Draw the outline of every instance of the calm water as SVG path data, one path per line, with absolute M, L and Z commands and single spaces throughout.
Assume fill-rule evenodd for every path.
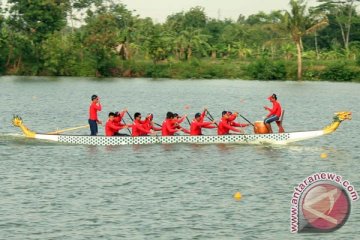
M 179 81 L 175 80 L 113 79 L 55 78 L 1 77 L 0 82 L 0 239 L 254 239 L 319 239 L 317 234 L 290 234 L 289 227 L 290 200 L 294 186 L 311 174 L 322 171 L 340 174 L 360 190 L 360 167 L 359 118 L 360 84 L 317 82 L 277 82 L 210 80 Z M 331 122 L 333 112 L 341 110 L 353 110 L 353 120 L 342 124 L 338 131 L 331 135 L 283 147 L 235 145 L 181 145 L 123 146 L 109 147 L 64 145 L 23 139 L 9 135 L 20 132 L 9 124 L 13 114 L 20 114 L 29 128 L 43 132 L 86 124 L 90 96 L 95 93 L 100 96 L 104 108 L 99 117 L 105 121 L 107 113 L 127 107 L 132 114 L 137 110 L 143 113 L 154 112 L 156 122 L 161 122 L 167 110 L 193 115 L 206 105 L 214 117 L 218 117 L 222 110 L 239 111 L 253 121 L 262 119 L 266 112 L 262 107 L 269 104 L 265 98 L 273 92 L 277 93 L 286 112 L 284 126 L 287 131 L 320 129 Z M 320 236 L 328 239 L 358 239 L 360 216 L 360 202 L 354 202 L 348 222 L 339 231 Z M 242 201 L 234 201 L 232 195 L 239 190 L 243 196 Z M 327 153 L 329 158 L 321 159 L 320 153 Z M 87 134 L 89 130 L 79 130 L 77 134 Z M 184 109 L 187 104 L 190 108 Z

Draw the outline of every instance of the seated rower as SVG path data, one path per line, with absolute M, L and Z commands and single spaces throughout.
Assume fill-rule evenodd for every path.
M 202 128 L 215 128 L 217 127 L 211 124 L 215 123 L 215 120 L 211 122 L 204 122 L 204 119 L 207 109 L 204 109 L 204 110 L 201 114 L 196 112 L 195 117 L 191 123 L 190 130 L 190 135 L 203 135 L 202 132 Z
M 181 128 L 181 132 L 182 131 L 185 133 L 190 134 L 190 131 L 187 129 L 180 126 L 180 122 L 181 124 L 185 119 L 186 117 L 187 119 L 187 114 L 186 114 L 181 117 L 176 113 L 172 114 L 174 115 L 174 122 L 175 126 L 179 129 Z M 190 123 L 189 124 L 190 126 Z
M 269 111 L 269 113 L 264 120 L 264 122 L 266 126 L 269 131 L 269 133 L 273 133 L 270 122 L 279 121 L 282 112 L 282 108 L 280 104 L 277 100 L 277 98 L 276 94 L 272 94 L 268 99 L 273 105 L 273 108 L 270 108 L 266 106 L 264 106 L 264 109 Z M 279 131 L 284 131 L 282 128 L 281 130 L 279 125 L 279 127 Z
M 153 114 L 149 113 L 151 114 L 148 114 L 143 124 L 144 128 L 150 130 L 159 131 L 163 130 L 161 129 L 163 128 L 154 126 L 153 119 Z
M 228 120 L 229 120 L 230 125 L 234 127 L 240 127 L 243 134 L 245 132 L 242 129 L 242 128 L 250 126 L 250 124 L 242 123 L 235 122 L 235 120 L 239 114 L 238 112 L 233 112 L 235 113 L 229 112 L 228 111 L 229 116 Z
M 241 133 L 241 130 L 238 129 L 232 126 L 231 125 L 231 120 L 235 118 L 229 114 L 231 113 L 227 111 L 223 111 L 222 113 L 222 117 L 218 125 L 218 135 L 226 135 L 230 133 L 230 130 L 236 132 Z M 229 117 L 231 116 L 231 118 Z M 230 121 L 229 119 L 230 118 Z
M 113 112 L 110 112 L 108 116 L 108 121 L 106 122 L 105 129 L 105 135 L 108 136 L 114 136 L 118 135 L 118 131 L 124 128 L 128 128 L 128 126 L 119 126 L 114 123 L 114 119 L 115 115 Z
M 115 112 L 114 121 L 115 125 L 122 127 L 122 129 L 128 128 L 132 126 L 131 124 L 126 124 L 122 122 L 122 120 L 124 116 L 127 111 L 127 109 L 122 110 L 124 111 L 119 112 Z M 118 136 L 129 136 L 129 134 L 119 133 L 119 132 L 114 135 Z
M 148 134 L 153 132 L 154 131 L 150 129 L 146 129 L 145 125 L 144 127 L 144 121 L 141 120 L 141 113 L 137 112 L 134 115 L 134 121 L 132 125 L 132 136 L 144 136 L 148 135 Z
M 174 134 L 175 133 L 183 129 L 179 128 L 178 129 L 176 125 L 175 127 L 174 117 L 174 114 L 171 112 L 167 112 L 166 117 L 162 124 L 162 136 L 173 136 Z

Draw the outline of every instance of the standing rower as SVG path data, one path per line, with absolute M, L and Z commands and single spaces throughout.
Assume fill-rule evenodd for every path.
M 282 112 L 282 108 L 280 104 L 277 100 L 277 98 L 276 94 L 272 94 L 268 99 L 273 104 L 273 108 L 270 108 L 266 106 L 264 106 L 264 109 L 269 111 L 269 113 L 264 120 L 264 122 L 266 126 L 269 131 L 269 133 L 273 133 L 270 123 L 274 121 L 279 121 Z
M 216 126 L 211 125 L 216 122 L 215 121 L 209 122 L 204 122 L 204 119 L 207 109 L 204 109 L 204 110 L 201 114 L 196 112 L 195 117 L 191 123 L 190 130 L 190 135 L 202 135 L 202 128 L 216 128 Z
M 90 106 L 89 109 L 89 118 L 88 120 L 90 128 L 91 134 L 91 136 L 96 136 L 98 132 L 98 124 L 102 124 L 102 121 L 99 120 L 97 114 L 97 112 L 102 110 L 102 107 L 100 103 L 99 97 L 96 95 L 92 95 L 91 100 L 92 101 Z

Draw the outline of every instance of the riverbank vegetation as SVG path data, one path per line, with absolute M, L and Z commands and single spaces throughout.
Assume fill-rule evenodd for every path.
M 76 76 L 123 77 L 186 78 L 215 78 L 280 80 L 293 79 L 347 81 L 360 81 L 360 15 L 357 9 L 358 0 L 335 1 L 327 0 L 319 0 L 317 7 L 307 8 L 305 0 L 290 0 L 289 11 L 278 10 L 267 13 L 261 12 L 247 17 L 240 15 L 236 21 L 228 19 L 222 20 L 209 18 L 202 7 L 196 7 L 170 15 L 164 23 L 155 23 L 149 18 L 141 18 L 124 5 L 105 0 L 30 1 L 26 0 L 7 0 L 1 6 L 0 27 L 0 74 L 13 75 Z

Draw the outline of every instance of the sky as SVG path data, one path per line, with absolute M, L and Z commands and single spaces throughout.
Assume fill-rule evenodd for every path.
M 167 16 L 177 12 L 186 11 L 193 7 L 199 6 L 204 7 L 207 15 L 212 18 L 217 18 L 221 19 L 228 18 L 236 20 L 240 14 L 247 16 L 258 13 L 260 10 L 268 13 L 274 10 L 289 9 L 289 0 L 120 0 L 118 1 L 126 5 L 129 10 L 136 10 L 134 14 L 139 14 L 141 18 L 150 17 L 157 23 L 161 23 L 165 21 Z M 308 0 L 308 6 L 317 6 L 316 0 Z

